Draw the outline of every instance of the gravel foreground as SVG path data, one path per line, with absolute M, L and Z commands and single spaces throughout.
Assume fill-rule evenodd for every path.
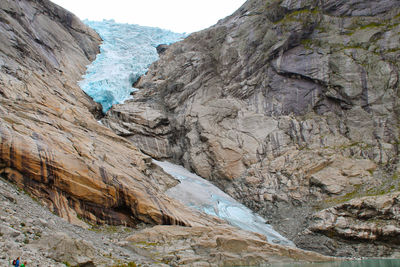
M 0 266 L 10 266 L 13 259 L 20 257 L 22 262 L 27 262 L 26 266 L 53 266 L 148 266 L 161 266 L 165 264 L 154 263 L 149 259 L 123 247 L 126 243 L 125 238 L 137 230 L 132 228 L 117 226 L 102 226 L 102 227 L 87 225 L 87 229 L 70 224 L 63 219 L 53 214 L 45 207 L 26 193 L 4 179 L 0 177 Z

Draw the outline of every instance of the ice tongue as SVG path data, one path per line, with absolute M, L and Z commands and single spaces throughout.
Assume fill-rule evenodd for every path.
M 274 230 L 271 225 L 267 224 L 262 217 L 254 213 L 249 209 L 235 200 L 208 181 L 187 170 L 181 166 L 170 163 L 153 160 L 153 162 L 163 168 L 163 170 L 173 176 L 181 183 L 167 191 L 168 196 L 178 200 L 186 205 L 211 215 L 213 215 L 225 220 L 230 224 L 245 230 L 259 233 L 265 235 L 270 242 L 288 246 L 295 246 L 293 242 L 284 237 Z

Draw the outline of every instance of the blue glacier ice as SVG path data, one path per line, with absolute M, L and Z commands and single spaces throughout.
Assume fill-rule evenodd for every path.
M 180 181 L 178 185 L 166 191 L 167 195 L 182 202 L 183 204 L 211 215 L 216 216 L 226 221 L 230 224 L 245 230 L 259 233 L 265 235 L 269 242 L 276 243 L 283 245 L 295 247 L 294 243 L 281 235 L 273 229 L 271 225 L 267 224 L 262 217 L 254 213 L 249 209 L 235 200 L 208 181 L 190 172 L 181 166 L 170 163 L 153 160 L 154 163 L 161 167 L 165 171 Z
M 185 34 L 176 33 L 158 28 L 141 26 L 137 25 L 116 23 L 114 20 L 104 20 L 99 22 L 84 20 L 86 24 L 98 32 L 103 40 L 102 44 L 100 48 L 101 52 L 97 55 L 96 59 L 88 68 L 83 80 L 79 83 L 80 87 L 97 102 L 102 104 L 104 113 L 114 104 L 123 103 L 125 100 L 130 98 L 130 93 L 135 90 L 132 85 L 138 78 L 146 72 L 150 64 L 159 59 L 155 48 L 160 44 L 171 44 L 184 38 Z

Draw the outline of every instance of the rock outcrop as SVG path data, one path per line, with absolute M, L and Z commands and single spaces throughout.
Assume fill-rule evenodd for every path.
M 354 247 L 358 249 L 360 256 L 368 257 L 372 254 L 379 256 L 384 256 L 391 245 L 399 245 L 400 229 L 399 221 L 400 217 L 399 192 L 389 194 L 369 197 L 355 198 L 344 203 L 338 204 L 330 208 L 325 209 L 313 215 L 311 226 L 304 232 L 311 231 L 321 233 L 332 237 L 335 236 L 356 241 L 358 244 Z M 377 245 L 375 249 L 372 253 L 371 249 L 364 245 L 363 242 L 373 242 Z
M 135 85 L 140 89 L 129 102 L 112 108 L 102 122 L 118 134 L 128 139 L 148 155 L 181 163 L 201 176 L 212 181 L 232 196 L 266 217 L 302 247 L 309 248 L 334 255 L 360 255 L 359 251 L 353 249 L 357 242 L 345 235 L 328 235 L 326 231 L 304 231 L 311 223 L 312 214 L 336 203 L 332 199 L 346 201 L 354 197 L 371 196 L 398 191 L 400 186 L 394 178 L 399 171 L 399 112 L 400 4 L 398 0 L 376 1 L 333 1 L 249 0 L 236 12 L 211 28 L 192 34 L 183 41 L 170 46 Z M 389 255 L 400 247 L 389 237 L 381 255 Z M 398 227 L 399 219 L 390 220 L 390 227 Z M 371 237 L 367 246 L 373 248 L 377 245 Z M 351 223 L 356 225 L 364 223 L 356 218 Z M 350 248 L 339 253 L 337 247 Z M 340 245 L 329 249 L 333 241 Z
M 97 122 L 96 115 L 102 109 L 81 90 L 77 84 L 87 65 L 94 59 L 99 50 L 100 38 L 94 31 L 86 26 L 74 15 L 47 0 L 21 1 L 8 0 L 1 1 L 0 9 L 0 174 L 8 179 L 13 181 L 49 206 L 52 211 L 72 222 L 81 223 L 80 218 L 99 223 L 123 224 L 133 226 L 139 223 L 193 225 L 206 223 L 213 220 L 204 218 L 165 196 L 163 192 L 178 182 L 166 174 L 160 168 L 153 166 L 149 157 L 144 155 L 128 142 Z
M 218 226 L 213 228 L 205 227 L 193 227 L 189 228 L 180 226 L 156 226 L 151 229 L 146 229 L 134 234 L 127 239 L 130 243 L 126 244 L 139 254 L 144 254 L 157 261 L 166 263 L 170 266 L 263 266 L 269 263 L 277 263 L 306 262 L 310 261 L 319 262 L 332 260 L 332 258 L 326 257 L 316 253 L 298 250 L 298 249 L 276 245 L 266 242 L 264 236 L 241 231 L 229 226 Z

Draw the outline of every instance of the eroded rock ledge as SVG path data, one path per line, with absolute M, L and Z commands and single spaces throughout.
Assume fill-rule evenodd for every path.
M 359 245 L 369 248 L 370 256 L 387 256 L 400 249 L 392 239 L 378 245 L 373 239 L 354 242 L 346 236 L 329 235 L 326 231 L 303 232 L 311 223 L 312 214 L 335 204 L 356 197 L 379 195 L 400 190 L 400 185 L 396 179 L 400 170 L 398 165 L 399 123 L 399 86 L 400 30 L 399 1 L 333 1 L 249 0 L 236 12 L 210 28 L 193 34 L 181 42 L 171 45 L 135 86 L 140 89 L 135 95 L 135 99 L 112 108 L 102 122 L 120 135 L 126 137 L 147 154 L 157 158 L 176 161 L 217 184 L 225 191 L 251 208 L 269 218 L 276 226 L 302 246 L 333 255 L 361 256 Z M 389 223 L 398 228 L 398 218 Z M 358 219 L 354 219 L 353 224 L 363 224 Z

